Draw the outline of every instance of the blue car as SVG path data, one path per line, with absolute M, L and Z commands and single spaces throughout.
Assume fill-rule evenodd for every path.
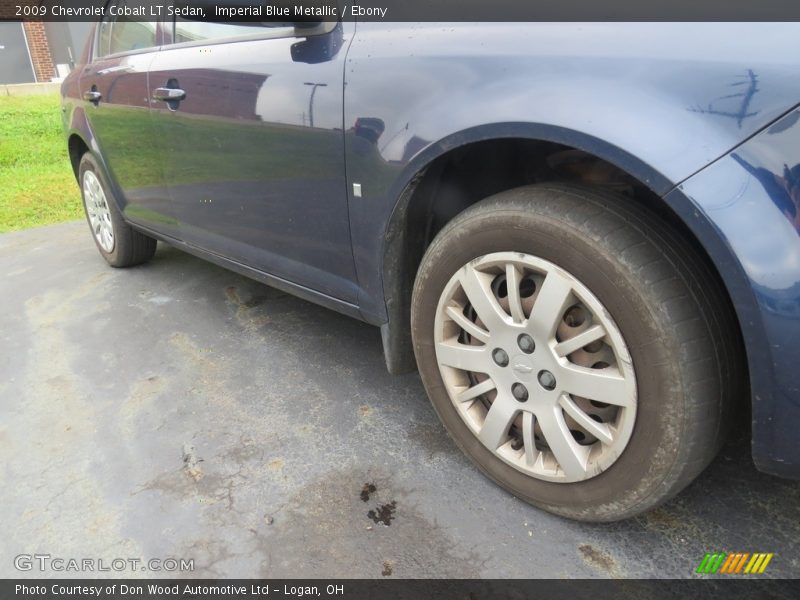
M 589 522 L 628 518 L 675 496 L 711 462 L 734 421 L 752 421 L 752 455 L 759 470 L 794 478 L 800 473 L 800 128 L 800 36 L 795 24 L 703 23 L 402 23 L 305 21 L 300 23 L 214 23 L 173 16 L 151 23 L 110 16 L 98 23 L 80 62 L 63 84 L 63 120 L 69 152 L 96 247 L 112 267 L 134 266 L 152 258 L 159 240 L 270 285 L 381 328 L 387 367 L 392 374 L 418 370 L 431 401 L 453 440 L 484 474 L 516 496 L 553 513 Z

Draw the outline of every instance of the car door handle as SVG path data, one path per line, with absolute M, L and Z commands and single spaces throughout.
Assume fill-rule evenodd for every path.
M 88 90 L 83 93 L 83 99 L 87 101 L 95 103 L 95 104 L 99 102 L 103 95 L 98 91 L 93 89 L 94 90 Z
M 182 100 L 185 98 L 186 94 L 184 90 L 175 88 L 160 87 L 153 90 L 152 95 L 153 99 L 162 101 L 173 102 Z

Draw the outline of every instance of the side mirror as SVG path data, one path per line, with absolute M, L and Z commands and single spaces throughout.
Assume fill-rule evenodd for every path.
M 342 26 L 341 23 L 337 23 L 336 27 L 327 33 L 320 35 L 312 35 L 301 41 L 294 43 L 291 47 L 291 54 L 293 62 L 297 62 L 311 64 L 317 64 L 333 60 L 342 47 L 344 42 Z M 302 36 L 304 27 L 297 25 L 297 34 Z

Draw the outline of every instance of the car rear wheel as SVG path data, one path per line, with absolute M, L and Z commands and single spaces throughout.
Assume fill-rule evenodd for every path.
M 81 160 L 79 168 L 79 180 L 87 221 L 98 249 L 107 262 L 114 267 L 126 267 L 144 263 L 153 257 L 157 244 L 156 240 L 134 229 L 124 221 L 117 208 L 117 204 L 98 164 L 90 153 L 85 153 Z
M 688 484 L 711 460 L 723 441 L 730 405 L 742 387 L 738 338 L 729 305 L 715 279 L 687 242 L 666 223 L 621 196 L 574 186 L 536 185 L 501 193 L 474 205 L 450 222 L 429 246 L 418 271 L 412 299 L 412 333 L 419 372 L 438 415 L 457 444 L 489 477 L 522 499 L 560 515 L 589 521 L 608 521 L 629 517 L 667 500 Z

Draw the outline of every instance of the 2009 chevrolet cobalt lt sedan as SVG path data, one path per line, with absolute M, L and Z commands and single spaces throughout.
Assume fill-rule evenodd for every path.
M 152 23 L 108 16 L 97 25 L 80 63 L 63 83 L 63 115 L 70 156 L 94 241 L 109 265 L 122 268 L 149 260 L 159 240 L 381 328 L 387 365 L 393 374 L 418 369 L 432 403 L 456 444 L 495 482 L 536 506 L 574 519 L 608 521 L 635 515 L 675 495 L 706 467 L 718 451 L 733 416 L 752 411 L 753 458 L 760 470 L 797 477 L 800 463 L 800 134 L 800 34 L 792 24 L 619 24 L 493 23 L 452 25 L 335 22 L 213 23 L 170 17 Z

